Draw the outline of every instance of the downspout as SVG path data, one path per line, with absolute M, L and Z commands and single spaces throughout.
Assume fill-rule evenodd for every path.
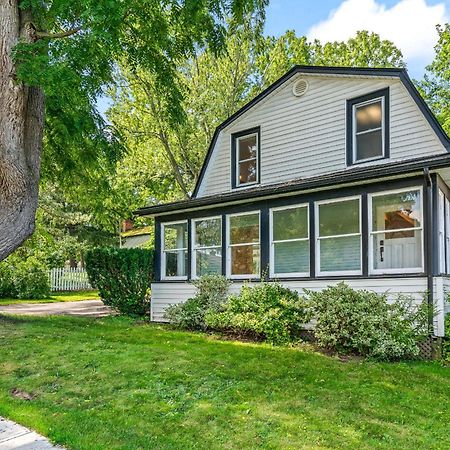
M 427 273 L 427 296 L 429 312 L 429 328 L 430 334 L 434 334 L 433 328 L 434 326 L 433 320 L 434 316 L 433 314 L 434 308 L 434 292 L 433 273 L 434 269 L 433 264 L 433 206 L 432 183 L 430 172 L 428 166 L 423 169 L 424 180 L 426 185 L 427 211 L 426 210 L 427 221 L 426 231 L 427 247 L 426 259 Z

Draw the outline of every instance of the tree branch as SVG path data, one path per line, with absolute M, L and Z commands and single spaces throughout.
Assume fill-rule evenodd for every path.
M 64 38 L 75 34 L 79 32 L 82 28 L 81 27 L 78 27 L 65 31 L 57 33 L 51 33 L 39 31 L 35 31 L 37 32 L 35 34 L 37 39 L 51 39 Z

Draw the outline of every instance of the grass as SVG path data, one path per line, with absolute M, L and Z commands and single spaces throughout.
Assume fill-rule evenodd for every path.
M 99 299 L 98 292 L 96 291 L 90 290 L 88 291 L 76 291 L 56 293 L 47 298 L 37 299 L 28 299 L 0 298 L 0 306 L 5 305 L 19 304 L 26 303 L 45 303 L 68 302 L 72 302 L 86 300 L 92 300 Z
M 450 370 L 436 363 L 418 362 L 389 364 L 366 361 L 346 362 L 310 351 L 220 340 L 199 334 L 174 331 L 162 325 L 139 324 L 121 317 L 94 319 L 62 317 L 40 318 L 0 315 L 0 414 L 35 429 L 58 443 L 73 449 L 268 449 L 330 448 L 373 449 L 450 448 Z M 33 396 L 31 400 L 21 399 L 20 392 Z

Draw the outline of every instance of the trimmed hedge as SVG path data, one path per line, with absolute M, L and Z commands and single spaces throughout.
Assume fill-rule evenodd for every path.
M 86 255 L 86 268 L 91 285 L 99 290 L 99 294 L 105 304 L 124 314 L 138 316 L 143 316 L 149 313 L 149 291 L 154 273 L 154 251 L 140 248 L 124 249 L 106 247 L 89 250 Z

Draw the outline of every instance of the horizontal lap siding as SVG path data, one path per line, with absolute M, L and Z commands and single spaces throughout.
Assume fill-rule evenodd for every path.
M 419 304 L 422 300 L 427 287 L 427 281 L 425 277 L 415 278 L 396 278 L 374 279 L 339 280 L 333 281 L 328 280 L 292 281 L 288 281 L 282 282 L 282 284 L 301 293 L 303 289 L 309 289 L 315 291 L 321 290 L 330 285 L 336 284 L 340 281 L 345 281 L 351 287 L 355 289 L 363 289 L 381 293 L 388 292 L 388 296 L 391 300 L 399 293 L 413 296 Z M 182 303 L 195 294 L 195 288 L 191 283 L 152 283 L 152 321 L 164 321 L 164 312 L 167 307 L 173 304 Z M 233 283 L 230 289 L 230 293 L 238 293 L 244 283 Z
M 346 159 L 346 100 L 390 86 L 390 148 L 391 160 L 395 161 L 429 155 L 443 153 L 445 150 L 409 94 L 398 79 L 378 79 L 305 76 L 310 84 L 307 93 L 301 98 L 293 97 L 292 87 L 295 77 L 251 109 L 220 133 L 199 192 L 199 197 L 227 192 L 231 189 L 230 177 L 231 163 L 231 134 L 240 131 L 257 126 L 261 126 L 261 185 L 268 185 L 294 179 L 321 175 L 345 169 Z

